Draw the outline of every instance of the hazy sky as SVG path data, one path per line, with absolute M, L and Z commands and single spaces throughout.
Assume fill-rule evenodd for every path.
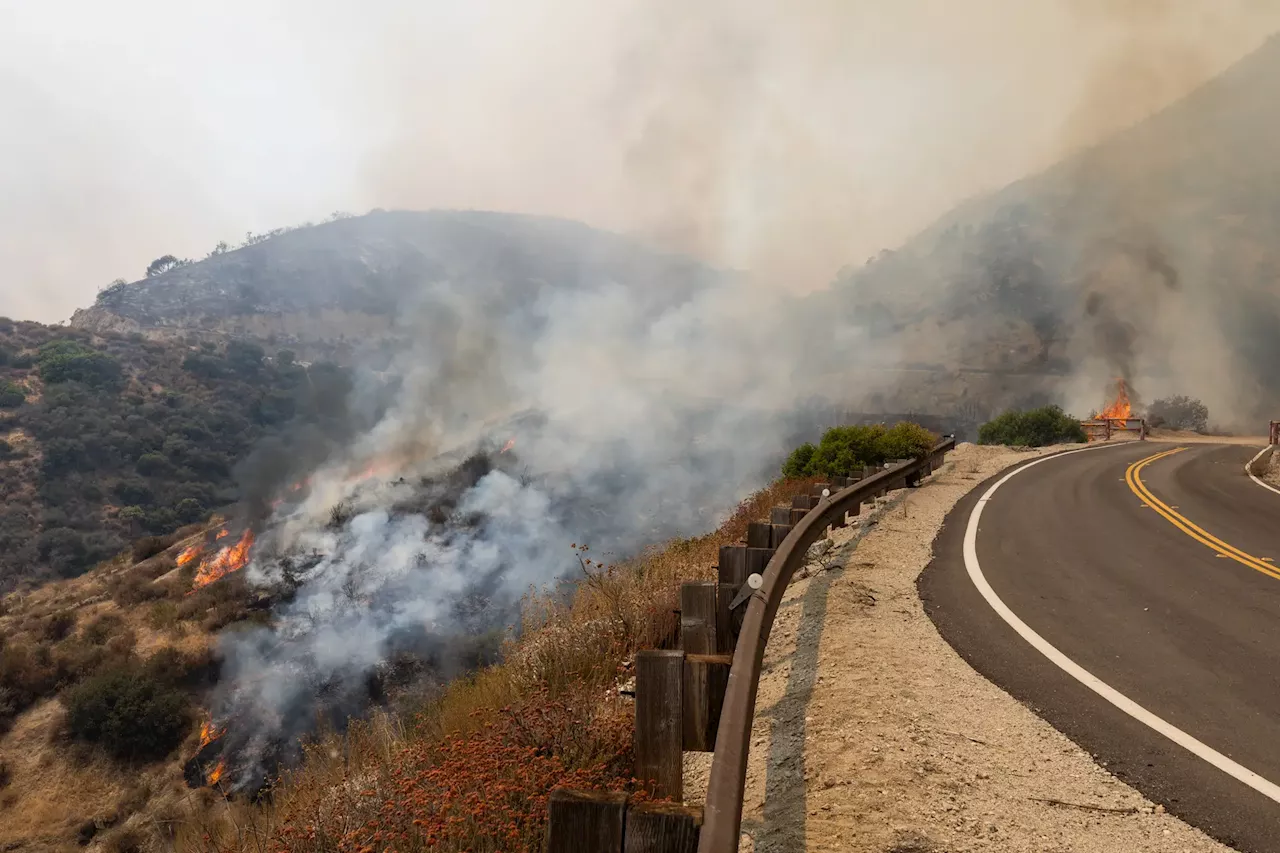
M 1153 110 L 1251 50 L 1280 25 L 1280 4 L 1251 0 L 777 0 L 614 0 L 360 0 L 229 0 L 214 5 L 152 0 L 0 0 L 0 314 L 47 321 L 64 319 L 116 276 L 135 280 L 158 254 L 201 257 L 221 238 L 235 243 L 247 232 L 373 207 L 481 207 L 557 214 L 643 235 L 799 290 L 824 285 L 838 267 L 897 243 L 967 195 L 1002 185 Z

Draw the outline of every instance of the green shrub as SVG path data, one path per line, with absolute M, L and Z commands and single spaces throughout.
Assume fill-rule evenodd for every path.
M 121 370 L 119 363 L 112 357 L 76 341 L 63 339 L 52 341 L 39 348 L 37 360 L 41 377 L 48 383 L 58 383 L 72 381 L 80 382 L 89 387 L 102 387 L 112 385 L 120 378 Z
M 880 425 L 832 427 L 824 433 L 818 445 L 807 443 L 795 449 L 783 465 L 783 477 L 808 477 L 857 476 L 865 466 L 874 466 L 895 459 L 924 457 L 932 448 L 938 439 L 930 431 L 914 423 L 902 422 L 890 428 Z
M 1082 443 L 1088 439 L 1078 419 L 1066 413 L 1056 404 L 1026 411 L 1009 410 L 979 428 L 979 444 L 1036 447 L 1062 443 Z
M 164 758 L 181 742 L 189 724 L 189 705 L 184 694 L 166 686 L 153 676 L 133 668 L 121 668 L 95 676 L 67 692 L 63 700 L 68 712 L 68 729 L 74 738 L 100 745 L 118 760 L 143 761 Z
M 926 457 L 938 441 L 938 437 L 920 425 L 909 422 L 900 422 L 881 435 L 876 444 L 876 449 L 882 461 L 898 459 L 921 458 Z
M 11 382 L 7 382 L 0 386 L 0 408 L 15 408 L 24 404 L 26 399 L 26 395 L 24 389 L 15 383 Z
M 811 461 L 817 449 L 814 444 L 806 442 L 795 449 L 784 463 L 782 470 L 783 476 L 789 478 L 800 478 L 805 476 Z
M 1148 409 L 1147 419 L 1151 427 L 1166 427 L 1179 430 L 1188 430 L 1203 433 L 1208 430 L 1209 411 L 1206 405 L 1199 400 L 1180 395 L 1153 401 Z

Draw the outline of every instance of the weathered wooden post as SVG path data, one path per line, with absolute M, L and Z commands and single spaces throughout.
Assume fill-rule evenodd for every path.
M 790 518 L 791 506 L 775 506 L 771 508 L 770 522 L 774 525 L 790 523 Z
M 557 790 L 550 793 L 548 805 L 548 821 L 544 848 L 547 853 L 618 853 L 622 850 L 628 794 L 622 793 L 610 793 Z
M 736 645 L 737 628 L 741 623 L 742 611 L 732 611 L 730 605 L 749 575 L 748 566 L 748 555 L 749 549 L 744 546 L 721 546 L 720 551 L 718 573 L 719 578 L 716 622 L 717 638 L 716 653 L 731 655 Z
M 710 655 L 716 653 L 717 633 L 717 583 L 713 581 L 695 581 L 684 583 L 681 588 L 681 647 L 686 654 Z
M 729 655 L 685 655 L 684 664 L 682 701 L 683 705 L 683 747 L 685 751 L 713 752 L 732 659 Z
M 782 524 L 779 523 L 771 525 L 772 533 L 770 547 L 776 550 L 781 545 L 787 534 L 789 534 L 792 528 L 792 524 Z
M 685 654 L 679 651 L 645 650 L 636 654 L 635 736 L 634 745 L 637 777 L 655 798 L 681 801 L 683 797 L 682 777 L 683 769 L 683 711 L 682 698 Z
M 747 527 L 746 544 L 748 548 L 770 548 L 770 535 L 771 531 L 769 522 L 750 522 Z
M 696 853 L 702 821 L 702 809 L 667 803 L 643 803 L 629 808 L 626 817 L 625 846 L 622 853 Z

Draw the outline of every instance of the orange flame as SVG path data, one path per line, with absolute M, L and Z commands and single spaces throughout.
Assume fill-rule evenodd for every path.
M 513 437 L 507 441 L 500 452 L 501 453 L 505 453 L 509 451 L 515 447 L 516 443 L 516 439 Z
M 201 726 L 199 749 L 202 749 L 225 734 L 225 729 L 218 729 L 213 725 L 212 720 L 206 720 Z
M 224 547 L 212 558 L 204 561 L 197 570 L 192 591 L 208 585 L 231 573 L 243 568 L 248 564 L 249 553 L 254 541 L 253 530 L 247 530 L 235 545 Z
M 219 540 L 229 535 L 229 529 L 225 528 L 219 531 L 214 540 Z
M 220 760 L 218 764 L 209 774 L 207 778 L 207 784 L 210 786 L 216 786 L 223 776 L 225 772 L 225 761 Z
M 1115 399 L 1097 415 L 1098 419 L 1127 419 L 1131 416 L 1132 408 L 1126 382 L 1122 379 L 1117 379 L 1117 389 Z
M 202 543 L 198 543 L 183 550 L 178 556 L 176 561 L 179 567 L 184 567 L 196 559 L 200 557 L 204 549 Z

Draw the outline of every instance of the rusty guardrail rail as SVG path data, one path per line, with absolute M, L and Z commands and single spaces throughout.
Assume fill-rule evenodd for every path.
M 884 491 L 913 484 L 940 465 L 943 456 L 955 447 L 955 438 L 946 438 L 936 446 L 928 456 L 894 465 L 826 498 L 802 517 L 780 544 L 763 573 L 763 584 L 751 594 L 737 640 L 723 703 L 697 851 L 701 853 L 735 853 L 738 849 L 751 731 L 765 648 L 778 610 L 791 579 L 804 562 L 808 547 L 824 535 L 829 525 L 843 523 L 847 512 L 858 513 L 862 503 Z

